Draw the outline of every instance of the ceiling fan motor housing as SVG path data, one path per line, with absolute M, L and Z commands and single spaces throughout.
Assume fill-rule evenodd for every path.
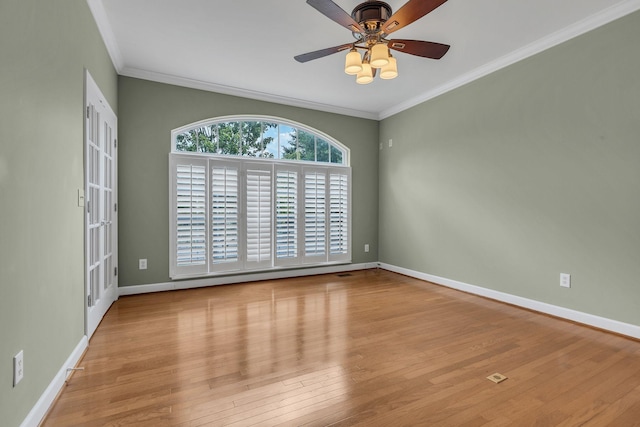
M 392 9 L 387 3 L 380 1 L 369 1 L 362 3 L 355 7 L 352 12 L 352 18 L 366 29 L 367 33 L 379 31 L 381 26 L 387 21 L 392 14 Z

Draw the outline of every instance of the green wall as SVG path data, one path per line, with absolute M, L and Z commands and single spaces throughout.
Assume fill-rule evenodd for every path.
M 380 140 L 386 146 L 380 156 L 379 258 L 385 263 L 629 323 L 640 325 L 640 110 L 640 13 L 633 14 L 380 122 Z M 572 289 L 559 287 L 560 272 L 572 274 Z
M 378 156 L 378 121 L 369 120 L 287 106 L 125 77 L 119 77 L 119 285 L 123 286 L 169 282 L 169 246 L 168 155 L 171 149 L 170 130 L 201 120 L 221 116 L 247 114 L 275 116 L 307 125 L 326 133 L 350 148 L 351 156 L 353 195 L 353 249 L 352 258 L 354 263 L 377 262 Z M 148 270 L 138 270 L 138 261 L 141 257 L 148 260 Z M 370 244 L 371 252 L 364 253 L 365 243 Z
M 38 0 L 1 0 L 0 5 L 0 322 L 0 425 L 11 427 L 20 424 L 45 390 L 84 335 L 83 209 L 77 206 L 77 189 L 83 188 L 83 90 L 84 68 L 88 68 L 114 109 L 117 102 L 117 77 L 86 2 L 50 2 Z M 19 350 L 24 350 L 24 379 L 14 388 L 12 384 L 12 358 Z
M 119 117 L 120 286 L 168 282 L 168 158 L 171 129 L 202 119 L 235 114 L 271 115 L 303 123 L 330 135 L 351 148 L 353 175 L 353 263 L 382 262 L 639 325 L 640 229 L 640 80 L 637 76 L 640 65 L 640 13 L 636 13 L 392 117 L 377 122 L 117 76 L 85 2 L 46 2 L 34 0 L 1 0 L 0 7 L 0 422 L 4 426 L 19 425 L 84 335 L 83 210 L 77 206 L 77 189 L 83 188 L 83 69 L 88 68 Z M 12 387 L 12 356 L 24 349 L 25 377 L 17 387 Z M 559 272 L 572 273 L 572 289 L 559 288 Z M 149 270 L 138 271 L 137 259 L 148 258 Z M 364 254 L 363 244 L 370 243 L 372 252 Z

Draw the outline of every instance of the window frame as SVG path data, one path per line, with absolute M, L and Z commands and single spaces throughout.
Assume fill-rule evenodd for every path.
M 331 137 L 307 126 L 273 117 L 244 115 L 220 117 L 201 121 L 175 129 L 171 133 L 172 151 L 169 155 L 169 202 L 170 262 L 169 275 L 172 280 L 310 267 L 351 263 L 352 241 L 351 173 L 349 149 Z M 334 146 L 341 151 L 343 164 L 302 160 L 276 159 L 238 155 L 225 155 L 201 152 L 175 151 L 177 135 L 215 122 L 243 121 L 262 122 L 283 124 L 314 135 L 329 143 L 329 152 Z M 205 219 L 205 254 L 206 262 L 202 266 L 178 265 L 178 166 L 193 165 L 206 170 Z M 238 259 L 227 263 L 215 263 L 213 259 L 213 188 L 213 169 L 224 165 L 238 168 L 237 213 Z M 268 261 L 252 263 L 249 245 L 248 193 L 250 189 L 249 171 L 264 173 L 269 176 L 270 198 L 268 202 L 270 227 L 269 236 L 271 248 Z M 305 249 L 305 177 L 315 171 L 324 175 L 324 256 L 307 256 Z M 295 185 L 285 181 L 285 193 L 287 185 L 292 185 L 292 201 L 296 206 L 295 221 L 296 233 L 290 242 L 295 241 L 295 254 L 289 257 L 278 258 L 278 226 L 277 184 L 278 174 L 285 171 L 293 172 L 295 176 Z M 339 209 L 346 209 L 346 214 L 340 214 L 339 233 L 347 233 L 338 253 L 332 253 L 332 208 L 332 199 L 331 176 L 338 174 L 344 178 L 338 190 L 341 201 Z M 257 249 L 264 251 L 264 246 Z M 346 198 L 344 194 L 346 181 Z
M 298 131 L 302 131 L 313 135 L 325 141 L 329 144 L 329 161 L 331 157 L 332 148 L 338 150 L 342 155 L 342 163 L 336 163 L 320 161 L 281 159 L 279 158 L 271 160 L 326 164 L 337 165 L 350 166 L 350 149 L 329 135 L 323 132 L 301 123 L 273 116 L 263 115 L 233 115 L 206 119 L 171 130 L 171 153 L 191 153 L 187 151 L 181 151 L 177 149 L 177 137 L 182 134 L 190 131 L 215 124 L 234 122 L 251 122 L 274 123 L 281 125 L 292 127 Z M 238 157 L 257 159 L 261 159 L 263 157 L 246 156 L 242 154 L 243 150 L 240 144 L 238 150 L 239 154 L 225 154 L 197 152 L 196 154 Z M 282 149 L 278 146 L 278 153 Z M 315 147 L 317 152 L 317 143 Z

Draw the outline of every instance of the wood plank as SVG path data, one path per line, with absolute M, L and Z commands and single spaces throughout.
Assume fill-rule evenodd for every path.
M 521 425 L 640 425 L 640 342 L 630 339 L 382 270 L 353 271 L 350 276 L 326 275 L 124 297 L 114 304 L 95 333 L 80 365 L 86 369 L 75 373 L 41 425 L 46 426 L 93 426 L 112 425 L 193 427 L 201 425 L 364 426 L 411 425 L 490 426 Z M 497 371 L 509 377 L 498 385 L 484 378 Z

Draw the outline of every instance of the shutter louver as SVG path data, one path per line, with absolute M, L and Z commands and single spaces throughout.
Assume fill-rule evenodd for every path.
M 210 242 L 212 270 L 216 264 L 239 262 L 239 173 L 238 168 L 214 165 L 211 167 L 210 180 L 211 209 L 210 216 L 211 223 Z
M 306 172 L 304 176 L 304 195 L 305 199 L 304 224 L 305 229 L 304 236 L 304 243 L 305 257 L 311 257 L 324 256 L 326 253 L 326 177 L 324 173 L 318 172 Z
M 204 166 L 188 165 L 177 165 L 176 176 L 176 195 L 177 199 L 176 216 L 177 266 L 205 265 L 206 261 L 206 187 L 205 176 L 206 170 Z
M 247 262 L 251 267 L 255 267 L 261 264 L 271 266 L 271 236 L 272 222 L 271 181 L 272 179 L 270 170 L 248 170 L 246 182 L 246 238 Z
M 276 261 L 280 264 L 285 264 L 298 258 L 298 228 L 297 224 L 298 220 L 298 172 L 289 170 L 278 170 L 276 174 L 276 222 L 275 226 L 276 230 Z
M 330 238 L 329 248 L 330 256 L 348 254 L 349 230 L 349 217 L 348 208 L 349 204 L 348 191 L 348 175 L 340 173 L 330 173 L 329 184 L 330 211 L 329 230 L 329 240 Z

